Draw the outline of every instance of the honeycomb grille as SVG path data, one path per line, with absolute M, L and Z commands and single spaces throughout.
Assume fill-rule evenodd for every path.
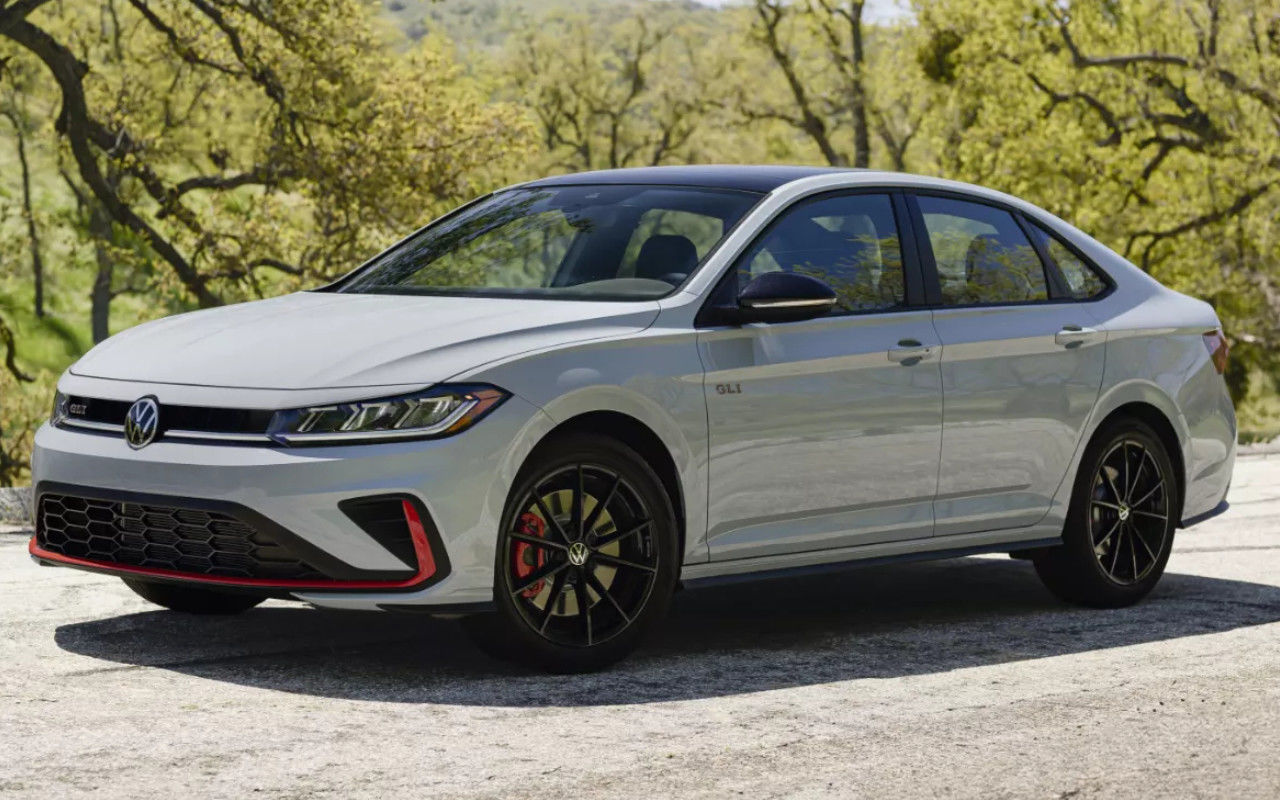
M 52 494 L 40 498 L 37 543 L 52 553 L 103 563 L 168 570 L 196 575 L 275 580 L 323 580 L 327 578 L 263 532 L 231 516 L 216 512 Z

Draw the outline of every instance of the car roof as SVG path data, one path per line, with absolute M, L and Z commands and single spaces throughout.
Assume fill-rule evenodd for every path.
M 800 179 L 824 174 L 866 172 L 857 169 L 807 166 L 771 165 L 690 165 L 629 168 L 581 172 L 545 178 L 521 184 L 525 187 L 615 184 L 667 185 L 730 189 L 767 193 L 783 185 Z

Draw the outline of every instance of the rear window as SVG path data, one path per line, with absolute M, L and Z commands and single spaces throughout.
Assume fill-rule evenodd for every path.
M 1052 264 L 1062 276 L 1073 299 L 1084 300 L 1097 296 L 1106 290 L 1108 286 L 1107 282 L 1097 271 L 1078 256 L 1054 235 L 1045 230 L 1037 222 L 1030 226 L 1042 249 L 1047 255 Z

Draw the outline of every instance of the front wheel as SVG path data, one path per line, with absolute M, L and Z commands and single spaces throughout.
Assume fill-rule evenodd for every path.
M 505 510 L 495 563 L 495 613 L 465 619 L 467 630 L 488 653 L 553 672 L 582 672 L 603 668 L 630 653 L 653 625 L 664 616 L 674 590 L 678 571 L 677 528 L 671 501 L 653 470 L 634 451 L 613 439 L 572 434 L 540 447 L 517 479 Z
M 138 595 L 155 604 L 174 611 L 204 615 L 226 615 L 240 613 L 261 603 L 265 598 L 253 595 L 218 591 L 191 586 L 137 580 L 125 578 L 123 582 Z
M 1171 552 L 1180 500 L 1172 462 L 1160 439 L 1148 425 L 1133 419 L 1121 419 L 1099 432 L 1086 451 L 1076 479 L 1061 546 L 1040 550 L 1032 558 L 1042 582 L 1058 597 L 1077 604 L 1105 608 L 1123 607 L 1138 601 L 1152 590 L 1163 573 Z

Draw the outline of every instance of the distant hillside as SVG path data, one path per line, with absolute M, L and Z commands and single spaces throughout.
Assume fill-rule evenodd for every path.
M 571 11 L 604 18 L 617 18 L 621 12 L 638 7 L 662 4 L 685 9 L 691 14 L 715 14 L 717 10 L 692 0 L 382 0 L 384 13 L 390 22 L 410 39 L 415 41 L 429 34 L 440 32 L 463 47 L 490 48 L 500 46 L 512 30 L 524 19 L 532 21 L 552 12 Z

